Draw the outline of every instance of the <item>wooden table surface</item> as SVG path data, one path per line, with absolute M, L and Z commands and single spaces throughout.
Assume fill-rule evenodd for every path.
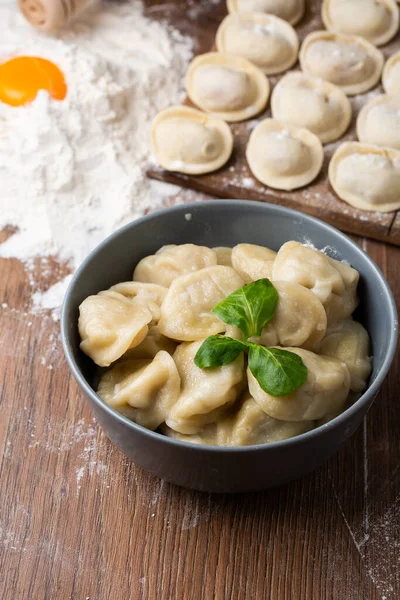
M 127 460 L 96 425 L 65 363 L 59 339 L 59 325 L 49 316 L 32 316 L 27 310 L 32 292 L 29 275 L 19 261 L 0 259 L 0 599 L 5 600 L 393 600 L 400 598 L 400 463 L 399 357 L 361 428 L 339 454 L 312 475 L 284 487 L 253 494 L 230 496 L 213 496 L 181 489 L 152 477 Z M 400 248 L 356 239 L 383 270 L 397 296 L 400 292 Z M 212 2 L 179 2 L 150 7 L 154 15 L 189 19 L 195 36 L 197 18 L 205 19 L 200 7 L 219 4 Z M 48 280 L 41 283 L 50 283 L 59 271 L 55 262 Z M 0 241 L 12 232 L 0 233 Z

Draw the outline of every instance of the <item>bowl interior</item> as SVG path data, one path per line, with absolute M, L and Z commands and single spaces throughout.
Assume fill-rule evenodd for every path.
M 111 236 L 89 255 L 73 278 L 65 300 L 62 317 L 64 341 L 71 364 L 75 366 L 75 374 L 81 375 L 89 386 L 93 385 L 96 369 L 92 361 L 80 351 L 77 325 L 79 304 L 88 296 L 119 282 L 131 279 L 134 267 L 141 258 L 153 253 L 163 245 L 190 243 L 209 246 L 231 246 L 244 242 L 262 245 L 278 250 L 283 243 L 290 240 L 313 244 L 316 248 L 323 249 L 334 258 L 347 261 L 360 272 L 359 296 L 361 301 L 356 316 L 368 330 L 372 343 L 373 369 L 369 386 L 378 388 L 392 360 L 397 340 L 397 315 L 392 295 L 380 271 L 364 252 L 345 235 L 320 221 L 297 212 L 280 207 L 246 201 L 231 201 L 223 200 L 181 206 L 155 213 L 128 225 Z

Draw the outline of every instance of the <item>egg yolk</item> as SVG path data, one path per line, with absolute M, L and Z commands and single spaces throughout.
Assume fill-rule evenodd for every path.
M 20 106 L 25 104 L 34 100 L 39 90 L 46 90 L 53 99 L 60 100 L 64 100 L 67 92 L 67 88 L 63 74 L 59 68 L 52 62 L 42 58 L 29 56 L 14 57 L 0 65 L 0 101 L 12 106 Z

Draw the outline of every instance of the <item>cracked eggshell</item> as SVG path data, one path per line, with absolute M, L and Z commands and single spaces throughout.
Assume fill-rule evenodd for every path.
M 251 61 L 267 75 L 280 73 L 290 68 L 297 60 L 299 45 L 297 33 L 289 23 L 273 15 L 256 13 L 249 13 L 245 14 L 230 14 L 223 20 L 218 29 L 216 39 L 217 48 L 219 52 L 243 57 Z
M 214 52 L 198 56 L 190 63 L 186 79 L 186 88 L 190 100 L 202 110 L 217 118 L 232 122 L 242 121 L 253 117 L 259 113 L 265 108 L 269 98 L 270 90 L 269 81 L 262 71 L 249 61 L 244 58 Z
M 382 81 L 383 87 L 386 93 L 392 95 L 400 95 L 400 51 L 390 57 L 385 64 L 383 71 L 382 77 Z
M 174 106 L 159 113 L 153 122 L 151 133 L 152 150 L 158 163 L 165 169 L 169 171 L 175 171 L 188 174 L 202 174 L 214 171 L 223 166 L 230 158 L 233 148 L 233 136 L 229 127 L 224 121 L 210 117 L 206 114 L 191 108 L 180 106 Z
M 393 97 L 386 95 L 380 95 L 369 102 L 363 107 L 358 116 L 357 123 L 357 134 L 359 141 L 380 146 L 400 150 L 400 97 Z
M 317 136 L 323 144 L 334 141 L 341 137 L 350 125 L 352 111 L 350 103 L 345 93 L 338 86 L 318 78 L 299 72 L 290 72 L 283 77 L 274 88 L 271 99 L 272 116 L 276 119 L 301 127 L 308 129 Z
M 361 37 L 325 31 L 316 31 L 309 34 L 305 39 L 302 45 L 299 56 L 300 64 L 303 72 L 309 75 L 321 78 L 338 86 L 348 95 L 353 95 L 363 93 L 375 86 L 378 82 L 382 71 L 384 60 L 383 54 L 372 44 Z
M 331 160 L 329 167 L 329 180 L 336 194 L 343 200 L 356 208 L 368 211 L 390 212 L 400 208 L 400 152 L 395 150 L 357 142 L 344 142 L 337 150 Z
M 380 46 L 385 44 L 394 37 L 398 30 L 399 26 L 399 8 L 394 0 L 324 0 L 322 6 L 322 20 L 327 30 L 347 34 L 360 36 L 366 39 L 375 45 Z
M 277 189 L 292 190 L 306 185 L 316 178 L 322 167 L 324 154 L 322 145 L 318 137 L 306 129 L 297 127 L 274 119 L 264 119 L 252 132 L 247 146 L 246 155 L 250 169 L 255 177 L 264 184 Z
M 227 6 L 229 13 L 264 13 L 271 14 L 289 22 L 292 25 L 297 24 L 304 15 L 305 7 L 305 0 L 227 0 Z

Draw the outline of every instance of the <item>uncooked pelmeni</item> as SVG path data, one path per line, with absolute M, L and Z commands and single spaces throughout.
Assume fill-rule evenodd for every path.
M 233 136 L 229 127 L 225 122 L 219 119 L 215 119 L 202 112 L 183 106 L 174 106 L 163 111 L 153 120 L 151 135 L 152 149 L 157 161 L 164 169 L 189 174 L 201 174 L 215 171 L 224 165 L 230 157 L 233 149 Z
M 400 152 L 396 150 L 383 148 L 365 143 L 347 142 L 340 146 L 332 157 L 329 167 L 329 180 L 334 190 L 340 198 L 356 208 L 369 211 L 390 212 L 400 208 Z
M 232 122 L 242 121 L 255 116 L 264 109 L 268 101 L 270 89 L 268 80 L 264 73 L 252 63 L 244 58 L 218 53 L 208 53 L 196 57 L 189 66 L 186 81 L 187 92 L 190 100 L 202 110 L 217 118 Z
M 297 24 L 303 16 L 305 8 L 305 0 L 227 0 L 227 8 L 230 13 L 264 13 L 271 14 L 287 21 L 292 25 Z
M 373 99 L 363 107 L 359 114 L 357 121 L 357 135 L 360 141 L 365 143 L 374 144 L 379 146 L 392 148 L 400 150 L 400 97 L 381 95 Z
M 351 121 L 352 111 L 350 103 L 345 93 L 337 86 L 333 84 L 300 72 L 290 72 L 281 79 L 274 89 L 271 100 L 272 115 L 275 119 L 308 129 L 317 136 L 323 144 L 331 142 L 341 137 L 347 129 Z
M 382 81 L 383 87 L 387 94 L 394 95 L 400 95 L 400 52 L 397 52 L 390 57 L 385 64 L 383 71 L 382 77 Z
M 338 86 L 348 95 L 353 95 L 363 93 L 375 86 L 378 82 L 382 71 L 384 60 L 383 54 L 372 44 L 363 38 L 325 31 L 316 31 L 309 34 L 305 39 L 302 45 L 299 56 L 301 67 L 304 73 L 321 78 Z
M 357 35 L 363 37 L 372 43 L 378 46 L 385 44 L 397 33 L 399 26 L 399 8 L 394 0 L 324 0 L 322 7 L 322 19 L 327 30 L 353 35 Z
M 259 123 L 250 136 L 246 152 L 247 161 L 254 176 L 264 184 L 277 189 L 292 190 L 304 186 L 316 178 L 321 169 L 323 161 L 323 150 L 322 145 L 318 137 L 308 130 L 274 119 L 265 119 Z
M 218 51 L 224 53 L 242 57 L 251 61 L 267 75 L 280 73 L 290 68 L 297 60 L 299 44 L 298 37 L 292 26 L 287 22 L 272 15 L 255 13 L 239 15 L 233 14 L 227 16 L 222 22 L 217 32 L 216 43 Z

